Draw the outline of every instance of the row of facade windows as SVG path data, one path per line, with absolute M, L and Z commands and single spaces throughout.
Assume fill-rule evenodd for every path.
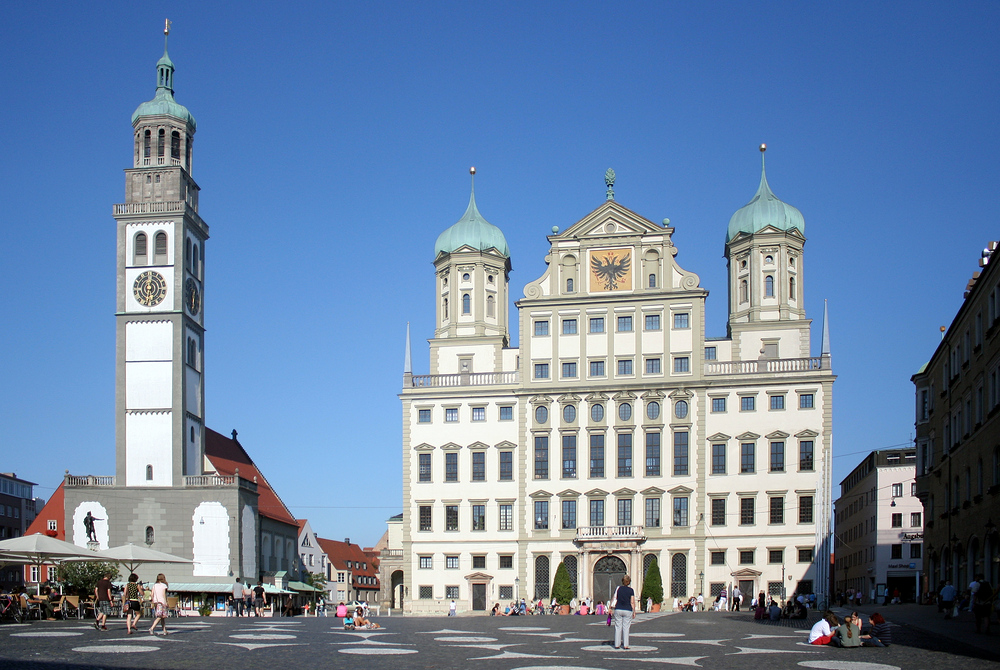
M 783 394 L 769 394 L 768 399 L 769 410 L 775 411 L 785 410 L 787 397 Z M 567 404 L 562 406 L 562 419 L 564 424 L 571 424 L 576 421 L 578 414 L 577 405 Z M 646 403 L 645 413 L 648 419 L 655 420 L 661 416 L 661 405 L 659 401 L 651 400 Z M 689 412 L 689 401 L 681 399 L 674 401 L 674 416 L 679 419 L 685 419 Z M 814 393 L 799 393 L 798 398 L 799 409 L 811 409 L 815 408 Z M 535 423 L 543 425 L 549 421 L 549 407 L 539 404 L 534 411 Z M 740 398 L 740 411 L 745 412 L 756 411 L 756 396 L 744 395 Z M 712 397 L 711 402 L 711 413 L 725 413 L 727 409 L 727 397 Z M 590 415 L 593 422 L 602 422 L 605 417 L 605 406 L 600 403 L 591 404 Z M 472 422 L 487 421 L 487 406 L 472 406 L 470 418 Z M 623 421 L 631 420 L 633 412 L 632 403 L 622 401 L 618 406 L 618 416 Z M 513 421 L 513 405 L 500 405 L 498 411 L 498 420 L 503 421 Z M 446 423 L 460 422 L 459 407 L 446 407 L 444 417 Z M 419 408 L 418 413 L 418 423 L 432 423 L 432 410 L 428 408 Z
M 445 554 L 443 565 L 438 559 L 435 563 L 435 554 L 420 554 L 418 557 L 418 565 L 419 569 L 433 569 L 442 567 L 446 569 L 460 569 L 461 562 L 459 554 Z M 497 554 L 497 569 L 514 569 L 514 554 Z M 487 554 L 473 554 L 471 557 L 471 569 L 488 569 L 487 564 Z
M 578 435 L 565 433 L 561 438 L 561 450 L 558 463 L 560 479 L 578 479 Z M 685 431 L 672 432 L 673 448 L 669 465 L 672 476 L 690 476 L 689 432 Z M 664 474 L 662 467 L 661 432 L 647 432 L 645 438 L 644 477 L 658 477 Z M 606 464 L 605 433 L 594 433 L 589 435 L 589 478 L 606 478 Z M 633 433 L 619 433 L 617 437 L 617 459 L 613 464 L 617 477 L 633 477 Z M 533 478 L 539 480 L 550 479 L 550 451 L 548 435 L 534 435 Z M 767 464 L 769 473 L 786 473 L 786 443 L 782 441 L 770 441 Z M 752 474 L 757 472 L 757 446 L 755 442 L 742 442 L 739 453 L 739 474 Z M 728 475 L 728 449 L 726 443 L 712 443 L 711 475 Z M 814 445 L 813 440 L 799 440 L 797 471 L 810 472 L 815 470 Z M 487 452 L 483 450 L 471 451 L 471 481 L 487 481 Z M 456 450 L 444 454 L 444 482 L 460 482 L 459 454 Z M 513 481 L 513 451 L 499 451 L 498 456 L 498 481 Z M 419 453 L 418 458 L 418 482 L 433 483 L 432 453 Z
M 775 278 L 771 275 L 765 275 L 764 280 L 764 298 L 775 298 Z M 747 279 L 742 279 L 739 284 L 739 295 L 740 303 L 745 303 L 749 302 L 749 287 Z M 795 277 L 790 277 L 788 285 L 788 299 L 792 301 L 797 300 L 796 287 L 796 281 Z
M 646 314 L 644 318 L 644 331 L 658 331 L 662 330 L 660 314 Z M 673 329 L 677 330 L 690 329 L 690 313 L 673 313 Z M 605 317 L 591 317 L 588 321 L 588 332 L 594 334 L 606 333 L 605 325 L 606 321 Z M 563 335 L 574 335 L 579 333 L 577 318 L 563 318 L 561 322 L 561 331 Z M 633 315 L 616 317 L 617 332 L 634 332 Z M 550 320 L 539 319 L 533 322 L 533 331 L 535 336 L 541 337 L 550 335 Z
M 470 293 L 464 293 L 461 297 L 461 315 L 472 315 L 472 299 Z M 486 317 L 495 317 L 496 309 L 496 298 L 492 295 L 488 295 L 486 299 Z M 449 298 L 445 297 L 442 304 L 442 320 L 448 320 L 450 317 L 450 309 Z
M 134 238 L 133 248 L 134 252 L 133 257 L 133 265 L 149 265 L 148 238 L 145 232 L 137 232 Z M 160 231 L 154 234 L 154 240 L 152 262 L 153 265 L 163 265 L 167 263 L 168 238 L 166 232 Z
M 740 495 L 738 512 L 730 517 L 727 512 L 727 497 L 711 497 L 710 526 L 717 527 L 730 526 L 735 519 L 739 526 L 757 526 L 758 515 L 756 496 Z M 564 499 L 559 500 L 558 527 L 563 530 L 578 529 L 578 499 Z M 690 498 L 686 496 L 672 496 L 670 500 L 672 510 L 672 527 L 686 527 L 690 525 Z M 635 522 L 633 511 L 634 499 L 630 497 L 614 498 L 614 526 L 632 526 Z M 643 497 L 643 526 L 647 528 L 661 528 L 661 497 Z M 605 527 L 610 518 L 606 516 L 606 498 L 588 498 L 586 510 L 590 527 Z M 786 523 L 786 496 L 768 496 L 767 525 L 782 525 Z M 533 530 L 549 530 L 554 517 L 550 517 L 550 500 L 533 500 Z M 814 495 L 798 495 L 796 507 L 790 509 L 797 517 L 797 524 L 814 524 Z M 486 502 L 474 502 L 467 507 L 470 513 L 468 530 L 487 531 Z M 497 531 L 514 531 L 514 503 L 502 502 L 497 507 Z M 444 504 L 444 530 L 448 532 L 461 532 L 460 504 Z M 433 505 L 419 505 L 418 510 L 418 530 L 426 532 L 433 531 Z

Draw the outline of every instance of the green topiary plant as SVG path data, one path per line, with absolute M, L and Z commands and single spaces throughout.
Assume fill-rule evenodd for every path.
M 644 577 L 641 597 L 641 601 L 643 608 L 650 597 L 654 604 L 661 604 L 663 596 L 662 580 L 658 563 L 654 555 Z
M 569 576 L 568 571 L 564 563 L 560 562 L 555 574 L 552 585 L 552 597 L 561 605 L 568 605 L 574 596 L 572 585 Z

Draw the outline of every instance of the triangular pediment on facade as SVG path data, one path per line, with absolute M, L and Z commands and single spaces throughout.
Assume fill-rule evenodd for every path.
M 738 440 L 745 441 L 751 441 L 756 440 L 761 436 L 755 433 L 748 431 L 736 436 Z
M 668 397 L 675 400 L 678 399 L 689 399 L 695 395 L 691 391 L 684 388 L 680 388 L 671 392 Z
M 493 576 L 486 573 L 480 572 L 475 572 L 465 576 L 466 581 L 491 581 L 493 578 Z
M 498 449 L 513 449 L 517 447 L 515 443 L 505 440 L 493 446 Z
M 766 435 L 766 438 L 771 440 L 780 439 L 786 439 L 790 435 L 783 431 L 778 430 L 773 432 Z
M 468 446 L 469 449 L 476 449 L 480 450 L 487 449 L 490 447 L 485 443 L 480 441 L 476 441 Z
M 613 200 L 608 200 L 562 232 L 552 235 L 549 239 L 554 242 L 565 239 L 596 238 L 605 238 L 612 242 L 619 237 L 656 233 L 669 237 L 673 230 L 656 224 Z
M 795 434 L 795 437 L 800 438 L 814 438 L 819 436 L 819 433 L 811 429 L 805 429 Z
M 529 497 L 534 499 L 551 498 L 552 494 L 544 490 L 540 490 L 529 494 Z
M 622 488 L 617 490 L 612 493 L 617 497 L 621 497 L 634 496 L 637 492 L 626 487 Z
M 684 495 L 692 493 L 694 489 L 681 485 L 667 491 L 672 495 Z
M 461 450 L 462 446 L 457 444 L 453 442 L 448 443 L 439 447 L 443 450 L 448 451 L 452 451 Z
M 636 394 L 630 391 L 622 391 L 617 393 L 613 396 L 613 400 L 617 401 L 630 400 L 634 400 L 637 398 Z
M 646 496 L 655 495 L 662 495 L 666 491 L 657 487 L 649 487 L 641 491 L 642 494 Z
M 427 443 L 422 443 L 415 446 L 412 450 L 419 451 L 430 451 L 435 449 L 434 446 Z
M 721 433 L 716 433 L 706 439 L 711 442 L 724 442 L 730 440 L 730 436 L 720 432 Z
M 641 396 L 641 398 L 647 400 L 657 400 L 662 399 L 665 397 L 662 391 L 656 390 L 650 390 L 645 392 Z
M 573 490 L 567 489 L 557 494 L 557 497 L 564 498 L 574 498 L 579 497 L 579 493 Z
M 528 402 L 533 405 L 548 404 L 552 404 L 552 398 L 546 395 L 537 395 L 529 398 Z
M 586 496 L 591 497 L 604 497 L 608 495 L 608 492 L 600 489 L 593 489 L 585 493 Z
M 586 399 L 587 403 L 605 402 L 609 399 L 608 395 L 602 392 L 595 392 L 597 393 L 592 393 L 587 396 Z
M 758 571 L 748 568 L 744 568 L 731 573 L 731 576 L 736 577 L 759 577 L 762 573 Z
M 563 404 L 568 404 L 579 403 L 581 399 L 578 395 L 570 393 L 561 395 L 557 400 L 558 403 Z
M 471 253 L 472 254 L 481 254 L 494 257 L 499 262 L 503 262 L 507 260 L 505 256 L 498 250 L 494 247 L 485 250 L 481 250 L 473 247 L 470 245 L 463 245 L 458 248 L 450 252 L 451 257 L 457 254 Z M 449 252 L 441 251 L 435 259 L 435 262 L 443 255 Z

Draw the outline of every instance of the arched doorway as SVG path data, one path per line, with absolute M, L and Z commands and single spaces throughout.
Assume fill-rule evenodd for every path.
M 402 570 L 396 570 L 390 575 L 391 585 L 391 600 L 390 607 L 393 609 L 402 609 L 403 603 L 403 579 L 404 575 Z
M 625 563 L 619 558 L 615 556 L 603 556 L 595 565 L 593 574 L 594 594 L 595 601 L 607 602 L 614 593 L 616 587 L 621 584 L 621 580 L 627 573 Z

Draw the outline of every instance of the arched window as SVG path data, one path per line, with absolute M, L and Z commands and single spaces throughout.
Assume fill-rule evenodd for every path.
M 151 131 L 147 129 L 144 133 L 143 148 L 143 157 L 148 159 L 151 155 Z
M 748 284 L 746 280 L 741 280 L 740 282 L 739 293 L 740 297 L 739 299 L 740 303 L 744 303 L 748 302 Z
M 187 343 L 187 364 L 193 367 L 197 367 L 197 344 L 195 338 L 188 338 Z
M 572 589 L 572 593 L 575 598 L 578 594 L 578 562 L 576 556 L 569 555 L 564 558 L 563 562 L 566 567 Z
M 566 281 L 566 292 L 571 294 L 574 290 L 574 282 L 573 278 L 568 278 Z
M 146 480 L 148 481 L 152 481 L 153 479 L 153 469 L 152 465 L 147 465 L 146 468 Z
M 145 233 L 141 232 L 136 234 L 134 241 L 134 265 L 143 265 L 147 264 L 147 237 Z
M 178 131 L 173 131 L 171 134 L 171 158 L 179 161 L 180 157 L 180 135 Z
M 462 314 L 471 314 L 471 295 L 467 293 L 462 295 Z
M 549 573 L 550 564 L 548 556 L 541 555 L 535 558 L 535 588 L 534 599 L 548 600 L 549 595 Z
M 449 317 L 449 303 L 448 298 L 444 298 L 443 303 L 443 320 L 447 320 Z
M 158 158 L 162 159 L 165 154 L 165 130 L 161 128 L 158 133 L 158 141 L 157 152 Z
M 795 278 L 790 276 L 789 281 L 789 300 L 796 300 L 796 295 L 795 288 L 796 290 L 795 282 Z
M 199 273 L 199 262 L 200 258 L 199 253 L 199 248 L 197 244 L 193 245 L 192 267 L 192 271 L 197 277 Z
M 687 594 L 687 559 L 686 554 L 678 553 L 673 555 L 671 562 L 671 597 L 685 597 Z
M 154 530 L 152 526 L 147 526 L 145 529 L 145 544 L 150 545 L 154 543 Z
M 190 239 L 185 239 L 185 262 L 188 267 L 192 266 L 191 265 L 191 251 L 192 251 Z
M 654 274 L 649 274 L 648 277 L 648 288 L 656 288 L 656 275 Z
M 195 441 L 195 430 L 194 426 L 190 426 L 190 442 L 194 443 Z
M 491 295 L 487 297 L 487 317 L 495 317 L 495 298 Z
M 154 264 L 159 265 L 167 263 L 167 234 L 163 231 L 156 233 L 154 240 Z
M 650 553 L 643 556 L 643 584 L 648 579 L 649 573 L 649 569 L 651 565 L 655 559 L 655 554 Z
M 771 274 L 764 277 L 764 297 L 774 297 L 774 278 Z
M 191 142 L 191 138 L 187 136 L 186 141 L 186 146 L 185 161 L 187 169 L 190 173 L 191 163 L 191 155 L 192 151 Z

